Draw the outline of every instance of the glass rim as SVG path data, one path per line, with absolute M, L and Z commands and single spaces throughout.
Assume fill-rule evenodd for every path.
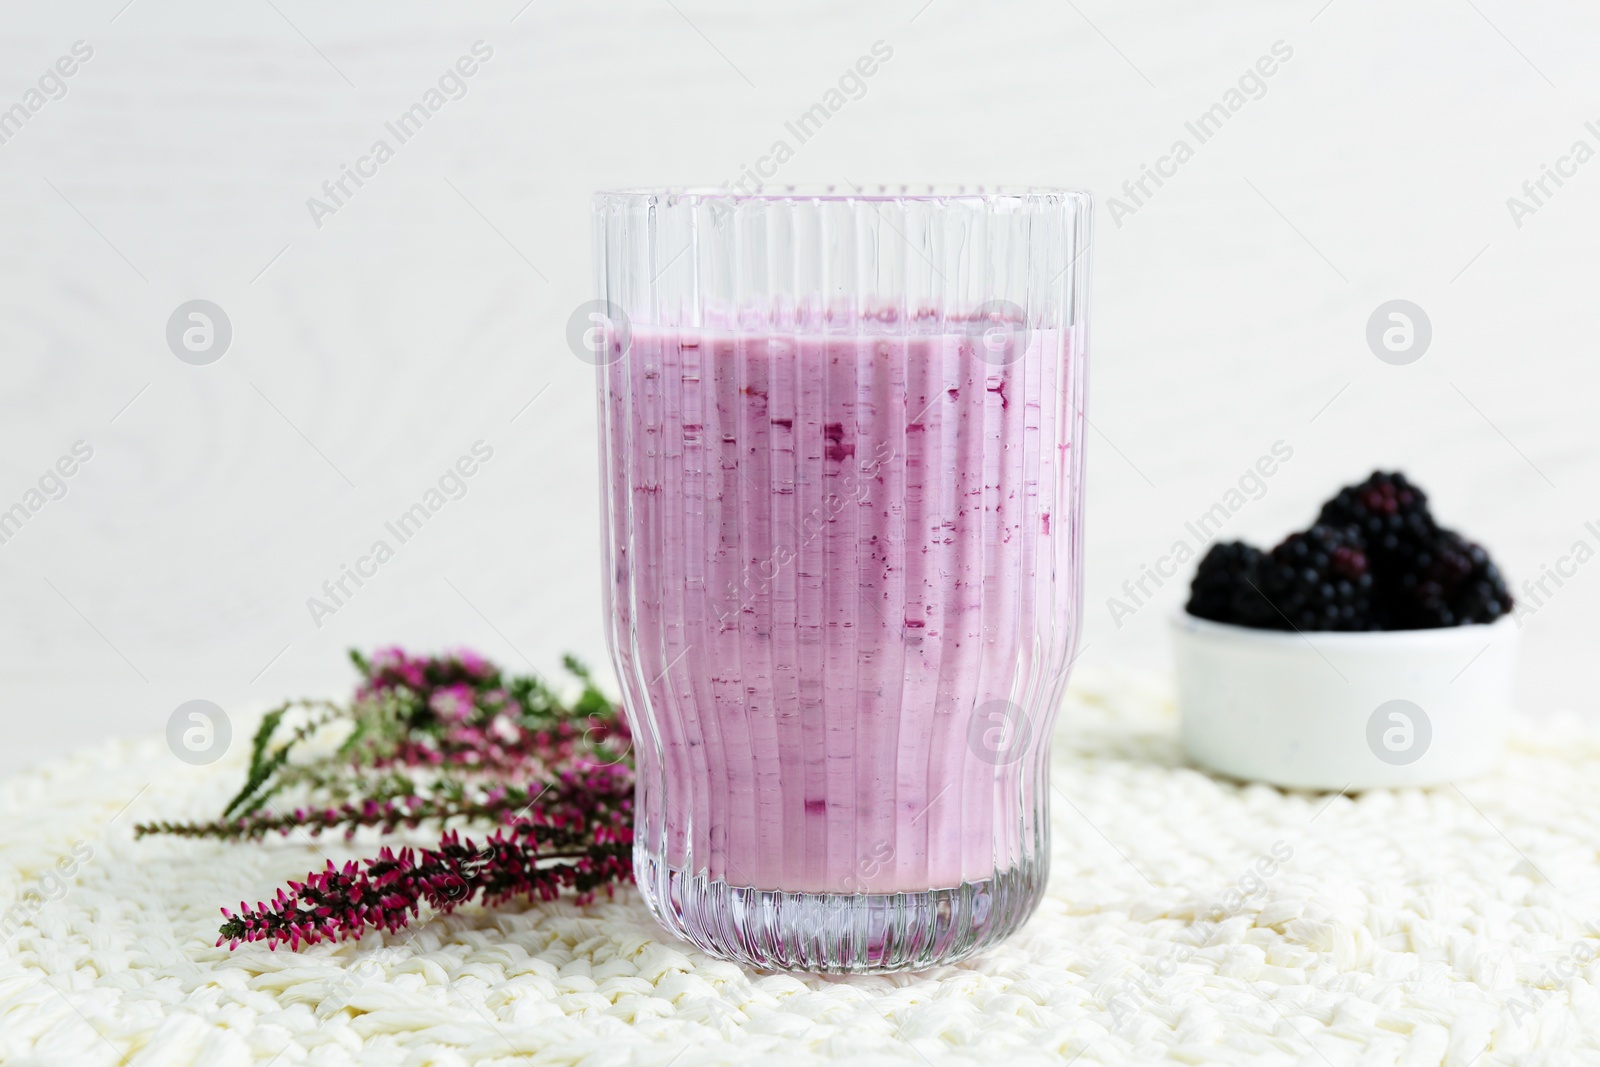
M 595 201 L 663 198 L 670 203 L 710 201 L 743 202 L 891 202 L 896 201 L 996 203 L 1006 201 L 1092 200 L 1092 190 L 1067 187 L 943 184 L 881 184 L 860 186 L 833 183 L 758 185 L 753 192 L 722 186 L 679 186 L 614 188 L 597 190 L 592 194 Z

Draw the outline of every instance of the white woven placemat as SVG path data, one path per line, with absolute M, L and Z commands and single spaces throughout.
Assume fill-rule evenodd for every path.
M 1502 774 L 1455 787 L 1328 798 L 1223 782 L 1183 766 L 1169 701 L 1145 682 L 1083 678 L 1068 699 L 1056 745 L 1053 870 L 1049 896 L 1026 929 L 995 952 L 961 965 L 915 975 L 841 979 L 750 973 L 665 938 L 631 893 L 581 910 L 566 901 L 438 918 L 396 935 L 299 951 L 213 948 L 220 903 L 258 899 L 324 861 L 373 852 L 361 842 L 281 840 L 258 846 L 131 838 L 135 821 L 212 814 L 239 780 L 244 744 L 205 770 L 178 764 L 159 739 L 106 744 L 0 784 L 0 1063 L 21 1064 L 482 1064 L 933 1064 L 1132 1063 L 1438 1064 L 1563 1063 L 1600 1058 L 1600 865 L 1600 741 L 1571 721 L 1521 727 Z

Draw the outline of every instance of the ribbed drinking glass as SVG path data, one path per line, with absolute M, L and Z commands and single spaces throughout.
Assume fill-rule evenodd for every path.
M 786 191 L 751 194 L 688 190 L 603 192 L 593 201 L 598 297 L 587 353 L 598 365 L 609 643 L 637 744 L 636 877 L 649 908 L 670 931 L 717 955 L 761 967 L 844 972 L 892 971 L 958 960 L 1010 934 L 1037 906 L 1049 864 L 1048 745 L 1079 626 L 1089 196 L 1080 191 Z

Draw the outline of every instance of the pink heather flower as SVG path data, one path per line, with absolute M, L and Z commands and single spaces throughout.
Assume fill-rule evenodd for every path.
M 472 716 L 476 706 L 476 694 L 470 686 L 460 683 L 435 689 L 429 698 L 429 707 L 439 718 L 447 722 L 464 722 Z
M 369 660 L 374 670 L 380 673 L 400 667 L 407 659 L 405 652 L 397 646 L 392 646 L 379 649 L 374 652 Z
M 390 647 L 378 650 L 371 659 L 373 674 L 370 684 L 373 689 L 381 691 L 393 688 L 397 685 L 405 685 L 415 689 L 421 689 L 425 682 L 423 661 L 410 657 L 400 647 Z

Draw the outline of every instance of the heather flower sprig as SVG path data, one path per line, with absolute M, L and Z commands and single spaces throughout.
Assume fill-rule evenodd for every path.
M 279 892 L 273 901 L 251 907 L 242 903 L 237 914 L 226 908 L 217 944 L 268 941 L 270 949 L 286 941 L 291 947 L 358 936 L 370 927 L 393 932 L 407 925 L 424 903 L 445 915 L 476 896 L 491 906 L 522 895 L 551 901 L 565 888 L 577 889 L 579 903 L 587 902 L 602 888 L 609 894 L 615 884 L 631 876 L 629 841 L 596 841 L 583 848 L 538 855 L 506 832 L 495 832 L 480 849 L 451 830 L 435 849 L 383 849 L 378 857 L 337 867 L 334 863 Z M 541 865 L 542 858 L 567 861 Z
M 361 679 L 350 702 L 290 701 L 266 713 L 253 739 L 245 782 L 215 821 L 141 823 L 135 833 L 254 842 L 273 834 L 342 832 L 348 838 L 364 827 L 385 833 L 438 825 L 443 835 L 436 848 L 384 848 L 378 857 L 314 872 L 266 902 L 225 912 L 218 943 L 301 944 L 406 925 L 424 904 L 446 913 L 475 898 L 490 906 L 520 895 L 549 899 L 570 887 L 583 901 L 631 876 L 633 775 L 627 723 L 580 663 L 568 656 L 563 662 L 582 687 L 570 704 L 540 678 L 512 676 L 470 650 L 425 658 L 387 647 L 369 657 L 350 652 Z M 479 847 L 459 834 L 477 826 L 489 835 Z
M 588 754 L 601 762 L 620 762 L 630 755 L 630 738 L 615 705 L 596 688 L 587 669 L 569 655 L 563 662 L 583 687 L 570 708 L 538 677 L 506 677 L 499 668 L 469 650 L 438 657 L 414 657 L 397 648 L 385 648 L 368 658 L 353 650 L 350 655 L 362 678 L 352 702 L 344 708 L 324 702 L 291 702 L 266 714 L 254 736 L 245 784 L 222 813 L 224 819 L 253 815 L 284 791 L 300 784 L 352 796 L 343 785 L 357 769 L 431 768 L 436 771 L 475 771 L 503 778 L 536 778 L 542 771 Z M 339 722 L 349 731 L 334 751 L 302 762 L 290 762 L 320 731 Z M 309 711 L 308 719 L 289 730 L 286 717 L 297 708 Z
M 383 849 L 377 858 L 328 866 L 253 907 L 242 902 L 237 913 L 225 908 L 217 944 L 266 941 L 271 949 L 287 941 L 291 948 L 324 940 L 359 936 L 370 926 L 391 932 L 406 925 L 424 903 L 444 914 L 477 897 L 490 907 L 521 895 L 553 900 L 564 888 L 576 889 L 580 904 L 631 876 L 631 774 L 618 764 L 568 771 L 559 785 L 544 792 L 557 794 L 551 804 L 538 795 L 479 848 L 450 829 L 435 849 Z
M 451 821 L 517 827 L 563 826 L 605 815 L 625 815 L 632 809 L 633 774 L 625 765 L 588 763 L 559 771 L 554 782 L 531 788 L 508 783 L 473 788 L 455 780 L 437 780 L 429 784 L 426 797 L 417 791 L 365 798 L 323 807 L 301 806 L 286 812 L 275 810 L 208 822 L 158 822 L 136 826 L 136 836 L 153 834 L 241 841 L 259 840 L 275 833 L 286 836 L 299 829 L 313 836 L 340 829 L 348 839 L 361 827 L 375 827 L 384 832 L 430 824 L 446 827 Z

